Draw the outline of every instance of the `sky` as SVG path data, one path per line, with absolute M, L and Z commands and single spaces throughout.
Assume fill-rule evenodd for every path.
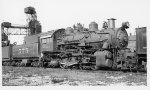
M 26 15 L 24 12 L 24 8 L 28 7 L 29 6 L 33 6 L 36 10 L 37 14 L 37 18 L 40 22 L 42 26 L 42 32 L 59 29 L 59 28 L 63 28 L 72 27 L 74 24 L 79 23 L 84 24 L 84 27 L 88 28 L 90 22 L 94 21 L 98 23 L 99 27 L 99 29 L 101 29 L 103 21 L 105 21 L 110 18 L 116 18 L 116 27 L 120 27 L 122 23 L 122 22 L 129 21 L 130 25 L 130 28 L 126 30 L 129 33 L 135 34 L 135 28 L 140 27 L 147 27 L 149 30 L 150 10 L 149 12 L 150 6 L 150 0 L 0 0 L 0 23 L 4 22 L 10 22 L 14 24 L 26 25 Z M 12 36 L 12 35 L 8 37 L 11 41 L 11 43 L 16 42 L 20 45 L 23 41 L 23 37 L 25 36 Z

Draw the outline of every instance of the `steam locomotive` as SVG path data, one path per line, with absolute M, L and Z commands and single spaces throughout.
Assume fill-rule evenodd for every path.
M 130 28 L 129 27 L 129 22 L 124 22 L 121 27 L 117 28 L 115 28 L 115 20 L 116 19 L 112 18 L 107 20 L 109 21 L 103 23 L 103 27 L 100 31 L 98 28 L 98 24 L 96 22 L 92 22 L 89 24 L 89 28 L 84 28 L 79 22 L 78 24 L 73 26 L 73 28 L 69 27 L 65 29 L 61 29 L 55 30 L 49 32 L 41 33 L 36 32 L 36 31 L 30 35 L 25 37 L 24 40 L 24 44 L 22 45 L 12 45 L 4 46 L 2 47 L 2 51 L 3 65 L 22 66 L 29 66 L 40 67 L 38 66 L 47 67 L 52 67 L 71 68 L 86 69 L 90 69 L 95 70 L 103 68 L 116 69 L 139 69 L 144 68 L 144 70 L 146 66 L 143 62 L 147 63 L 146 55 L 146 45 L 145 49 L 143 53 L 134 53 L 133 57 L 136 57 L 133 59 L 130 53 L 129 55 L 127 51 L 128 42 L 129 38 L 126 29 Z M 144 35 L 145 38 L 142 38 L 145 40 L 144 44 L 145 46 L 146 40 L 146 30 L 145 32 L 137 34 L 137 38 L 141 38 L 138 34 Z M 143 29 L 141 29 L 136 30 L 139 31 Z M 137 55 L 139 59 L 137 59 Z M 140 45 L 135 45 L 138 46 Z M 142 47 L 141 45 L 140 48 Z

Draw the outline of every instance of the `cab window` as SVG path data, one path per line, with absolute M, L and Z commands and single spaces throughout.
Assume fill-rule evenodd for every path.
M 50 43 L 50 39 L 52 38 L 48 37 L 47 39 L 47 43 Z
M 42 44 L 46 44 L 47 42 L 46 43 L 46 38 L 42 38 L 41 40 Z
M 42 44 L 47 44 L 51 42 L 52 42 L 52 38 L 48 37 L 46 38 L 42 38 L 41 40 Z

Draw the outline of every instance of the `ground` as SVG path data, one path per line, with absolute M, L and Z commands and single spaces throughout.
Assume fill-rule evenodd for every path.
M 69 69 L 47 68 L 26 67 L 17 67 L 7 66 L 3 66 L 2 69 L 2 85 L 5 86 L 39 86 L 48 85 L 53 86 L 58 85 L 77 86 L 114 86 L 118 85 L 125 86 L 137 86 L 141 85 L 143 86 L 147 86 L 147 73 L 139 72 L 131 72 L 113 71 L 106 71 L 100 70 L 96 71 L 86 70 L 73 70 Z

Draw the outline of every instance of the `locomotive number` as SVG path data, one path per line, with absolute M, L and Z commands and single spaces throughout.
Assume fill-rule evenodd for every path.
M 28 53 L 29 52 L 28 48 L 21 48 L 23 49 L 19 49 L 19 53 Z

